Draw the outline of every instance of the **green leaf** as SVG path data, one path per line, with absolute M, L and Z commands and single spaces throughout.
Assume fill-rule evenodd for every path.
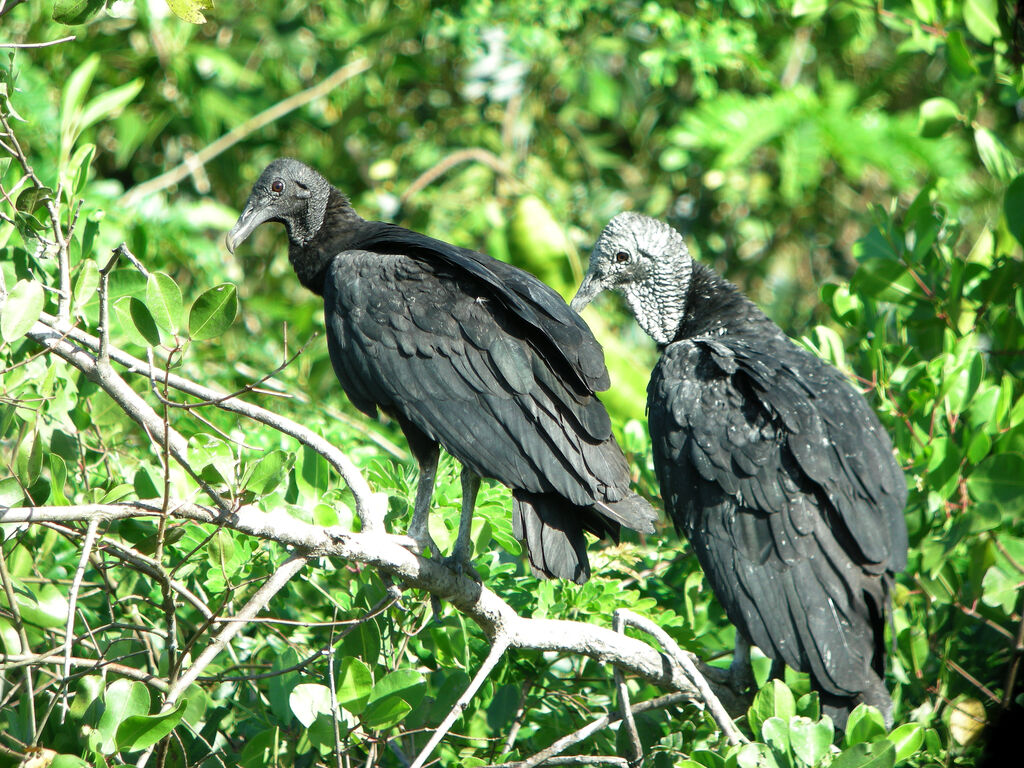
M 68 173 L 74 177 L 72 188 L 75 195 L 81 195 L 88 180 L 92 162 L 96 149 L 95 144 L 87 143 L 78 147 L 68 164 Z M 89 256 L 89 251 L 84 247 L 86 238 L 83 238 L 83 255 Z
M 858 293 L 871 297 L 877 300 L 898 304 L 911 305 L 923 299 L 924 295 L 914 278 L 902 263 L 884 258 L 873 257 L 862 260 L 851 281 L 851 289 Z
M 119 679 L 107 686 L 103 696 L 104 710 L 97 725 L 102 741 L 100 749 L 104 754 L 112 754 L 117 748 L 118 727 L 130 717 L 148 715 L 151 704 L 151 700 L 148 688 L 143 682 L 124 679 Z
M 158 327 L 175 335 L 182 323 L 183 315 L 182 295 L 177 285 L 169 275 L 161 272 L 151 272 L 148 278 L 146 289 L 146 304 Z
M 1020 244 L 1024 245 L 1024 173 L 1016 177 L 1008 186 L 1004 198 L 1004 214 L 1007 227 Z
M 382 730 L 393 727 L 403 720 L 413 708 L 408 703 L 398 696 L 389 696 L 369 703 L 360 718 L 365 727 Z
M 307 486 L 310 491 L 318 497 L 324 493 L 329 487 L 330 469 L 327 460 L 317 452 L 305 444 L 302 449 L 302 460 L 297 479 Z
M 771 750 L 767 745 L 758 743 L 748 743 L 742 745 L 732 754 L 727 762 L 727 766 L 733 764 L 740 768 L 780 768 Z M 731 762 L 735 758 L 735 763 Z
M 770 717 L 779 717 L 787 722 L 795 715 L 796 704 L 792 692 L 782 680 L 772 679 L 758 691 L 751 706 L 748 711 L 748 719 L 753 733 L 760 733 L 763 722 Z
M 762 725 L 761 734 L 764 742 L 770 746 L 778 756 L 785 758 L 789 752 L 789 727 L 786 721 L 778 717 L 773 716 L 766 719 Z
M 950 29 L 946 41 L 950 68 L 956 78 L 965 80 L 973 77 L 978 74 L 978 70 L 972 58 L 970 51 L 965 42 L 962 31 L 958 29 Z
M 15 506 L 21 504 L 24 498 L 24 494 L 21 487 L 16 478 L 12 476 L 0 479 L 0 506 Z
M 167 0 L 167 5 L 176 16 L 187 23 L 196 24 L 201 24 L 206 22 L 206 18 L 203 11 L 213 10 L 213 0 Z
M 975 143 L 979 156 L 986 168 L 993 177 L 1002 182 L 1010 182 L 1015 176 L 1017 172 L 1017 163 L 1014 155 L 995 134 L 986 128 L 977 128 L 974 133 Z
M 99 269 L 95 261 L 91 259 L 85 259 L 74 284 L 72 312 L 76 314 L 81 314 L 85 305 L 93 299 L 99 284 Z
M 50 495 L 48 502 L 54 505 L 66 505 L 68 500 L 64 493 L 64 487 L 67 477 L 67 469 L 64 460 L 57 453 L 50 453 L 49 460 L 51 478 Z
M 45 304 L 45 297 L 42 285 L 36 281 L 19 280 L 11 290 L 0 311 L 0 335 L 4 342 L 10 343 L 24 336 L 40 317 Z
M 79 133 L 97 122 L 114 117 L 138 95 L 144 84 L 144 80 L 140 77 L 129 82 L 109 90 L 92 99 L 85 107 L 77 125 L 77 129 Z
M 924 727 L 918 723 L 911 723 L 901 725 L 888 734 L 887 739 L 896 747 L 896 763 L 902 762 L 918 752 L 924 741 Z
M 243 487 L 259 497 L 265 496 L 277 488 L 287 475 L 294 463 L 295 458 L 293 454 L 275 448 L 262 457 L 252 466 L 243 482 Z
M 793 716 L 789 722 L 789 733 L 790 745 L 794 755 L 806 765 L 815 766 L 828 753 L 834 737 L 834 727 L 830 719 L 825 718 L 817 722 L 801 716 Z
M 164 714 L 148 715 L 136 715 L 130 716 L 123 720 L 117 728 L 115 740 L 118 751 L 134 752 L 145 749 L 154 744 L 166 736 L 182 721 L 187 705 L 187 701 L 180 701 L 176 708 Z
M 377 701 L 392 695 L 397 695 L 413 706 L 417 706 L 421 701 L 425 692 L 425 683 L 421 673 L 411 669 L 399 669 L 389 673 L 374 685 L 369 697 L 368 705 L 372 705 Z
M 48 768 L 92 768 L 88 762 L 75 755 L 66 754 L 62 754 L 56 756 L 51 763 L 49 763 Z
M 302 683 L 294 687 L 289 696 L 289 704 L 292 712 L 302 725 L 308 729 L 320 714 L 331 716 L 330 695 L 330 689 L 323 685 L 312 683 Z
M 127 297 L 131 321 L 134 327 L 149 346 L 158 347 L 160 343 L 160 335 L 154 318 L 147 305 L 140 300 L 134 297 Z
M 1012 517 L 1024 513 L 1024 454 L 1011 452 L 991 456 L 975 468 L 968 478 L 967 483 L 970 494 L 976 501 L 993 503 L 1001 507 L 1004 513 Z
M 373 686 L 373 681 L 370 669 L 359 658 L 347 657 L 341 660 L 336 687 L 336 694 L 339 705 L 356 715 L 361 714 L 367 705 Z
M 793 4 L 791 13 L 794 17 L 798 17 L 811 14 L 818 15 L 823 14 L 828 8 L 828 4 L 827 0 L 796 0 Z
M 235 286 L 229 283 L 223 283 L 207 290 L 196 299 L 190 310 L 188 324 L 190 337 L 195 340 L 208 340 L 219 336 L 233 323 L 237 312 L 237 292 Z
M 53 20 L 66 25 L 77 25 L 86 23 L 104 7 L 106 0 L 56 0 L 52 15 Z
M 62 135 L 69 134 L 73 123 L 76 119 L 84 103 L 85 97 L 100 63 L 100 54 L 93 53 L 73 71 L 66 83 L 62 96 L 61 116 L 62 122 Z
M 919 110 L 919 130 L 922 137 L 927 138 L 936 138 L 942 135 L 959 120 L 959 111 L 955 103 L 948 98 L 937 97 L 928 99 L 921 104 Z
M 19 584 L 15 591 L 15 595 L 22 618 L 26 622 L 44 628 L 64 627 L 67 620 L 69 605 L 66 595 L 53 584 Z M 0 591 L 0 605 L 8 605 L 6 594 Z
M 859 704 L 851 713 L 848 720 L 844 741 L 847 746 L 863 742 L 872 742 L 886 735 L 884 720 L 880 712 L 874 708 Z
M 980 42 L 987 45 L 991 43 L 1000 36 L 1000 30 L 998 22 L 998 0 L 965 0 L 963 10 L 963 18 L 968 31 Z
M 831 768 L 893 768 L 896 760 L 896 751 L 894 745 L 885 738 L 871 743 L 859 743 L 843 751 L 831 764 Z

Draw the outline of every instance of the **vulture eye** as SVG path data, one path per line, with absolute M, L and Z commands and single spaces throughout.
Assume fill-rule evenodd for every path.
M 624 263 L 628 261 L 630 257 L 628 253 L 624 251 L 618 251 L 614 256 L 616 263 Z
M 275 193 L 280 194 L 284 189 L 284 183 L 279 179 L 277 179 L 272 182 L 271 186 L 271 190 Z

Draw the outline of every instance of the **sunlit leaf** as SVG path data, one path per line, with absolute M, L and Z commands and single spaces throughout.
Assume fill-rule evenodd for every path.
M 136 97 L 145 83 L 141 77 L 136 79 L 101 94 L 90 101 L 85 107 L 78 123 L 78 132 L 83 131 L 98 121 L 114 117 Z
M 289 696 L 289 702 L 293 715 L 307 728 L 311 725 L 319 714 L 331 716 L 331 696 L 329 688 L 323 685 L 314 683 L 302 683 L 294 687 Z
M 45 298 L 42 285 L 36 281 L 19 280 L 10 291 L 0 310 L 0 335 L 4 342 L 10 343 L 24 336 L 40 317 L 45 303 Z
M 986 128 L 977 128 L 974 133 L 976 147 L 983 164 L 992 176 L 1002 182 L 1010 182 L 1017 173 L 1017 162 L 1014 155 L 996 135 Z
M 117 748 L 117 734 L 120 726 L 127 718 L 149 714 L 151 699 L 147 686 L 139 681 L 119 679 L 110 683 L 104 692 L 104 711 L 96 727 L 103 739 L 101 750 L 106 754 L 112 754 Z
M 68 25 L 84 24 L 101 11 L 107 0 L 56 0 L 53 10 L 52 17 L 57 22 Z
M 921 135 L 926 138 L 936 138 L 943 134 L 958 121 L 959 111 L 955 103 L 945 97 L 937 97 L 926 100 L 922 103 L 919 110 L 919 123 Z
M 990 44 L 1001 35 L 998 20 L 998 0 L 965 0 L 963 8 L 963 18 L 968 31 L 980 42 L 984 44 Z
M 1003 453 L 990 456 L 973 470 L 968 478 L 968 489 L 972 497 L 977 501 L 994 503 L 1003 508 L 1005 512 L 1012 515 L 1024 513 L 1024 454 L 1016 453 Z
M 121 722 L 117 729 L 115 742 L 119 751 L 132 752 L 145 749 L 154 744 L 171 732 L 182 721 L 188 703 L 181 701 L 174 709 L 162 714 L 152 715 L 135 715 L 128 717 Z
M 868 743 L 858 743 L 845 750 L 832 761 L 831 768 L 894 768 L 896 760 L 896 751 L 894 745 L 886 739 L 882 738 L 874 742 Z
M 367 666 L 357 658 L 348 657 L 340 660 L 336 689 L 337 700 L 340 706 L 357 715 L 361 714 L 368 702 L 373 684 L 372 674 Z
M 181 291 L 177 285 L 171 277 L 161 272 L 152 272 L 148 277 L 146 289 L 146 300 L 147 306 L 157 326 L 168 333 L 177 333 L 182 323 L 183 309 Z
M 167 5 L 176 16 L 186 22 L 193 24 L 200 24 L 205 23 L 206 18 L 203 12 L 213 9 L 213 0 L 167 0 Z
M 208 340 L 220 335 L 233 323 L 237 310 L 237 292 L 234 284 L 224 283 L 207 290 L 197 298 L 190 309 L 188 323 L 190 337 L 195 340 Z

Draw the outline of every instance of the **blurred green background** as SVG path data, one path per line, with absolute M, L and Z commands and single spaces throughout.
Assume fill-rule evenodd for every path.
M 1024 37 L 1020 4 L 995 0 L 646 2 L 482 0 L 461 3 L 125 1 L 7 2 L 1 14 L 0 101 L 43 189 L 18 164 L 9 135 L 0 148 L 0 263 L 5 291 L 22 283 L 44 286 L 46 312 L 54 312 L 58 262 L 48 241 L 47 200 L 76 228 L 70 244 L 76 322 L 96 332 L 95 273 L 122 240 L 148 269 L 167 273 L 189 303 L 220 282 L 237 285 L 238 318 L 212 341 L 143 329 L 129 311 L 117 313 L 113 342 L 144 358 L 148 344 L 183 375 L 231 391 L 261 377 L 309 341 L 303 354 L 264 386 L 293 394 L 264 402 L 333 439 L 391 499 L 391 525 L 402 527 L 416 475 L 396 426 L 365 420 L 342 396 L 326 356 L 320 301 L 302 289 L 287 263 L 283 230 L 266 226 L 233 256 L 222 243 L 264 164 L 281 155 L 302 159 L 344 190 L 364 217 L 388 220 L 526 267 L 570 298 L 598 233 L 611 216 L 628 208 L 666 219 L 682 232 L 695 256 L 732 279 L 787 331 L 853 375 L 890 429 L 908 479 L 911 564 L 897 591 L 892 678 L 901 733 L 879 760 L 973 765 L 989 731 L 958 731 L 958 701 L 991 721 L 1014 701 L 1024 557 L 1023 355 Z M 0 481 L 4 504 L 82 502 L 124 486 L 141 499 L 161 490 L 159 457 L 103 395 L 23 337 L 20 329 L 0 345 L 0 446 L 10 477 Z M 645 609 L 689 649 L 727 664 L 732 632 L 705 588 L 687 547 L 669 530 L 608 553 L 607 573 L 586 586 L 542 584 L 525 575 L 510 536 L 505 490 L 484 490 L 475 537 L 485 581 L 522 611 L 602 621 L 620 603 Z M 417 705 L 424 695 L 439 713 L 485 646 L 480 633 L 449 609 L 445 621 L 411 644 L 400 639 L 421 614 L 381 618 L 377 638 L 345 647 L 369 669 L 418 669 L 410 719 L 356 717 L 346 737 L 346 759 L 407 764 L 383 747 L 390 738 L 408 755 L 441 716 Z M 442 765 L 478 765 L 530 755 L 585 719 L 591 705 L 559 697 L 568 680 L 606 693 L 592 663 L 549 670 L 536 658 L 507 662 L 462 722 L 470 738 L 442 747 Z M 313 456 L 269 430 L 210 414 L 220 433 L 182 415 L 176 425 L 214 476 L 240 493 L 246 471 L 280 451 L 281 488 L 268 487 L 257 503 L 328 522 L 350 523 L 346 493 Z M 218 746 L 213 764 L 261 765 L 329 756 L 334 741 L 316 728 L 304 732 L 280 697 L 300 683 L 295 672 L 269 694 L 254 682 L 241 696 L 211 681 L 196 694 L 207 709 L 187 722 Z M 584 312 L 606 350 L 614 387 L 604 396 L 642 492 L 657 500 L 644 416 L 646 382 L 657 351 L 613 297 Z M 715 730 L 693 707 L 643 721 L 653 765 L 720 765 Z M 308 621 L 366 607 L 381 594 L 378 579 L 341 568 L 313 575 L 278 611 Z M 3 535 L 14 578 L 40 600 L 38 583 L 61 584 L 78 555 L 76 540 L 37 528 Z M 97 744 L 44 724 L 32 730 L 25 706 L 48 707 L 45 692 L 9 716 L 5 749 L 17 754 L 32 736 L 94 761 L 131 752 L 112 736 Z M 217 598 L 272 569 L 278 550 L 260 560 L 243 537 L 224 533 L 217 546 L 233 550 L 233 570 L 189 572 Z M 245 656 L 264 663 L 331 642 L 315 631 L 279 636 L 255 630 Z M 449 462 L 436 499 L 449 534 L 457 519 L 458 481 Z M 779 765 L 827 765 L 832 754 L 759 745 Z M 145 281 L 125 264 L 112 277 L 114 299 L 145 298 Z M 109 534 L 137 543 L 154 533 L 140 523 L 111 527 Z M 884 741 L 875 725 L 863 725 L 842 746 Z M 177 760 L 198 765 L 199 742 L 186 734 Z M 508 750 L 499 749 L 522 700 L 526 713 Z M 24 312 L 27 287 L 4 305 L 5 318 Z M 180 546 L 190 555 L 212 545 L 191 535 Z M 10 620 L 0 613 L 0 638 L 14 648 Z M 246 741 L 278 748 L 264 763 Z M 752 738 L 765 740 L 763 717 L 751 715 Z M 615 753 L 615 735 L 603 735 L 593 749 Z M 108 605 L 99 597 L 79 609 L 103 613 Z M 49 565 L 30 553 L 64 553 Z M 799 698 L 807 681 L 788 677 Z M 55 640 L 41 629 L 32 647 Z

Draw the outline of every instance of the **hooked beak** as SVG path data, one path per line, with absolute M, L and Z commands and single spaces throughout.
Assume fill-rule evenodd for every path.
M 250 199 L 236 223 L 226 235 L 225 242 L 228 251 L 233 254 L 238 246 L 261 224 L 269 218 L 271 214 L 267 206 L 258 206 L 256 202 Z
M 579 312 L 585 307 L 602 291 L 603 287 L 598 279 L 593 272 L 588 272 L 581 283 L 570 305 L 574 311 Z

